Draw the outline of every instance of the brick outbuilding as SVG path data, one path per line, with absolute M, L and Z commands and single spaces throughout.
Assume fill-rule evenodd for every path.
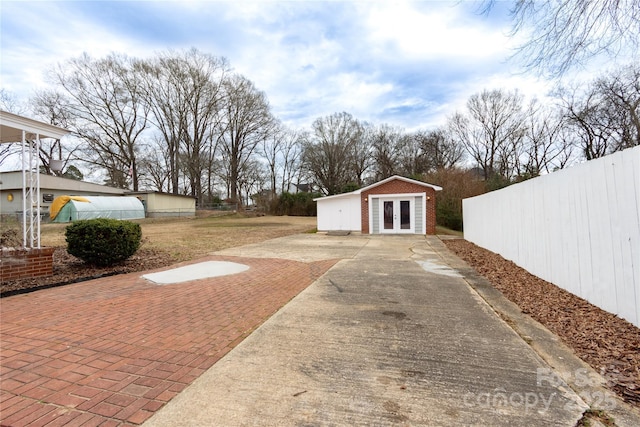
M 435 202 L 436 192 L 443 188 L 430 184 L 396 175 L 352 192 L 324 197 L 316 199 L 318 215 L 317 219 L 318 231 L 355 231 L 367 234 L 435 234 L 436 219 Z

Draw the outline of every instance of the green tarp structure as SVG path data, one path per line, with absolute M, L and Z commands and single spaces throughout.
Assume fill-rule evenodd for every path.
M 59 196 L 53 202 L 50 208 L 50 217 L 53 222 L 63 223 L 78 220 L 101 218 L 110 218 L 123 220 L 132 219 L 139 219 L 145 217 L 145 210 L 141 201 L 137 197 L 101 196 L 83 196 L 79 197 L 69 196 Z

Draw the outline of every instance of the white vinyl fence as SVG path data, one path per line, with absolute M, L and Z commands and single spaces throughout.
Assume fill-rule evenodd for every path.
M 503 256 L 537 276 L 585 299 L 595 305 L 619 316 L 640 327 L 640 146 L 629 149 L 476 197 L 463 200 L 464 239 Z

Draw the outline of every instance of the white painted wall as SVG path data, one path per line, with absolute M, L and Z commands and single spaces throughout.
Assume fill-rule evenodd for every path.
M 149 193 L 133 193 L 133 195 L 144 201 L 146 212 L 148 217 L 159 217 L 196 216 L 196 202 L 195 198 L 185 196 L 154 192 Z
M 330 197 L 317 199 L 317 227 L 318 231 L 333 231 L 337 230 L 352 231 L 361 231 L 361 217 L 360 194 L 345 194 L 338 197 Z
M 605 310 L 615 314 L 640 327 L 640 146 L 629 149 L 483 195 L 463 200 L 464 235 L 467 240 L 503 256 L 537 276 L 581 297 Z

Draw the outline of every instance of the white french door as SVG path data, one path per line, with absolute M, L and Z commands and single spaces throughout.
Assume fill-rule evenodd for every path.
M 415 215 L 414 200 L 409 198 L 379 198 L 380 207 L 380 233 L 391 233 L 395 234 L 402 233 L 414 233 L 415 221 Z

